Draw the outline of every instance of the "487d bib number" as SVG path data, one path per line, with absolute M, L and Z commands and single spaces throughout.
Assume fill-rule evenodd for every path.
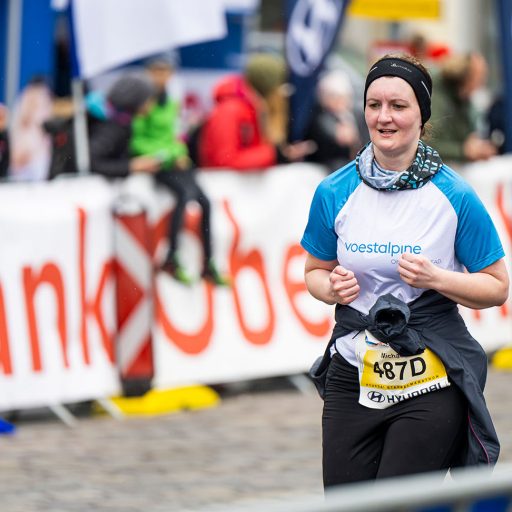
M 389 380 L 394 380 L 398 378 L 400 380 L 409 379 L 423 375 L 426 371 L 427 367 L 425 361 L 422 357 L 416 356 L 418 357 L 413 357 L 407 360 L 400 360 L 395 362 L 389 361 L 382 362 L 376 361 L 373 366 L 373 373 L 378 374 L 381 379 L 385 378 Z

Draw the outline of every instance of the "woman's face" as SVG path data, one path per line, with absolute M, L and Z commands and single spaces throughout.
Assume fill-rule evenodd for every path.
M 381 153 L 388 158 L 392 158 L 415 152 L 421 132 L 421 114 L 418 102 L 411 86 L 404 80 L 398 77 L 381 77 L 372 82 L 367 91 L 365 110 L 365 118 L 376 154 Z

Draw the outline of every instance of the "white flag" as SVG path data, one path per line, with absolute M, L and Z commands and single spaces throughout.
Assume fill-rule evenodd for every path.
M 73 0 L 73 18 L 80 77 L 88 78 L 125 63 L 176 47 L 223 38 L 227 32 L 224 0 Z

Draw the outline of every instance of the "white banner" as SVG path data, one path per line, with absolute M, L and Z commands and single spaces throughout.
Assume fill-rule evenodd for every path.
M 48 405 L 109 396 L 119 390 L 117 372 L 114 365 L 115 326 L 112 263 L 112 233 L 111 206 L 113 199 L 113 189 L 98 177 L 49 183 L 5 184 L 0 187 L 0 336 L 0 410 Z
M 303 284 L 304 255 L 298 244 L 305 226 L 312 196 L 317 185 L 325 174 L 319 168 L 305 164 L 293 164 L 249 175 L 216 171 L 200 173 L 199 178 L 213 205 L 213 232 L 216 260 L 235 280 L 232 288 L 215 288 L 199 283 L 191 288 L 184 287 L 165 274 L 157 275 L 156 306 L 156 321 L 153 338 L 156 370 L 155 386 L 160 387 L 183 385 L 192 382 L 211 383 L 304 372 L 322 352 L 330 333 L 333 309 L 320 303 L 308 295 Z M 507 253 L 511 254 L 512 218 L 512 180 L 505 170 L 511 161 L 499 160 L 493 163 L 477 165 L 468 176 L 486 205 L 498 229 Z M 476 311 L 461 308 L 469 329 L 488 352 L 512 342 L 512 327 L 510 307 L 508 303 L 505 307 Z M 145 183 L 145 177 L 133 177 L 126 186 L 146 203 L 149 210 L 157 252 L 165 250 L 166 213 L 172 202 L 162 189 L 155 199 L 154 188 Z M 189 208 L 186 227 L 181 236 L 182 258 L 197 276 L 202 255 L 198 235 L 198 214 Z
M 487 162 L 480 162 L 467 166 L 459 172 L 472 185 L 486 207 L 497 229 L 506 254 L 506 262 L 509 274 L 512 279 L 512 267 L 511 263 L 512 247 L 512 156 L 495 157 Z M 481 310 L 472 310 L 461 308 L 461 312 L 471 333 L 481 344 L 487 352 L 492 352 L 506 345 L 512 344 L 512 297 L 504 306 Z
M 305 372 L 317 356 L 322 354 L 332 328 L 333 309 L 308 296 L 303 279 L 304 253 L 299 244 L 315 188 L 324 175 L 321 168 L 306 164 L 293 164 L 247 175 L 229 171 L 200 172 L 198 178 L 212 204 L 212 231 L 215 259 L 221 270 L 232 276 L 233 284 L 228 288 L 209 286 L 199 279 L 202 250 L 199 231 L 200 212 L 194 202 L 187 208 L 185 225 L 179 237 L 182 260 L 198 282 L 192 287 L 183 286 L 166 274 L 158 273 L 155 280 L 153 343 L 156 388 L 198 383 L 213 383 Z M 111 396 L 119 391 L 119 377 L 115 362 L 116 318 L 112 206 L 120 194 L 136 197 L 147 208 L 149 244 L 147 260 L 161 261 L 167 246 L 167 221 L 174 198 L 147 176 L 133 176 L 115 187 L 98 177 L 68 179 L 47 183 L 0 185 L 0 243 L 0 411 Z M 512 158 L 500 158 L 473 166 L 463 172 L 483 200 L 496 225 L 509 258 L 512 247 Z M 470 331 L 488 352 L 512 343 L 511 301 L 503 307 L 478 311 L 462 310 Z M 124 327 L 134 324 L 140 308 L 124 305 Z M 132 296 L 139 301 L 143 289 Z
M 305 164 L 294 164 L 252 174 L 213 171 L 200 173 L 199 179 L 212 204 L 212 230 L 215 258 L 220 268 L 233 277 L 231 288 L 212 287 L 200 281 L 193 287 L 185 287 L 164 273 L 158 274 L 155 305 L 156 323 L 153 336 L 156 370 L 155 387 L 167 387 L 195 382 L 213 383 L 303 372 L 323 350 L 332 328 L 333 309 L 312 298 L 305 289 L 303 274 L 305 255 L 299 244 L 306 221 L 312 196 L 319 181 L 326 174 L 318 167 Z M 156 199 L 143 177 L 132 177 L 125 190 L 141 197 L 149 209 L 154 235 L 157 240 L 156 249 L 161 258 L 166 243 L 165 232 L 167 210 L 170 205 L 169 195 L 161 189 Z M 182 256 L 192 274 L 199 276 L 202 251 L 199 236 L 198 211 L 188 208 L 185 228 L 180 237 Z
M 125 63 L 181 46 L 222 38 L 227 34 L 224 0 L 73 0 L 73 21 L 76 39 L 76 49 L 81 77 L 88 78 Z

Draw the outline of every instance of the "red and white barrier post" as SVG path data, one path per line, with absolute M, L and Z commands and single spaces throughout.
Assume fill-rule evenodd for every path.
M 147 218 L 145 209 L 135 198 L 121 197 L 114 207 L 114 232 L 116 264 L 117 335 L 117 359 L 124 396 L 142 395 L 151 388 L 154 373 L 152 339 L 153 309 L 153 267 Z

